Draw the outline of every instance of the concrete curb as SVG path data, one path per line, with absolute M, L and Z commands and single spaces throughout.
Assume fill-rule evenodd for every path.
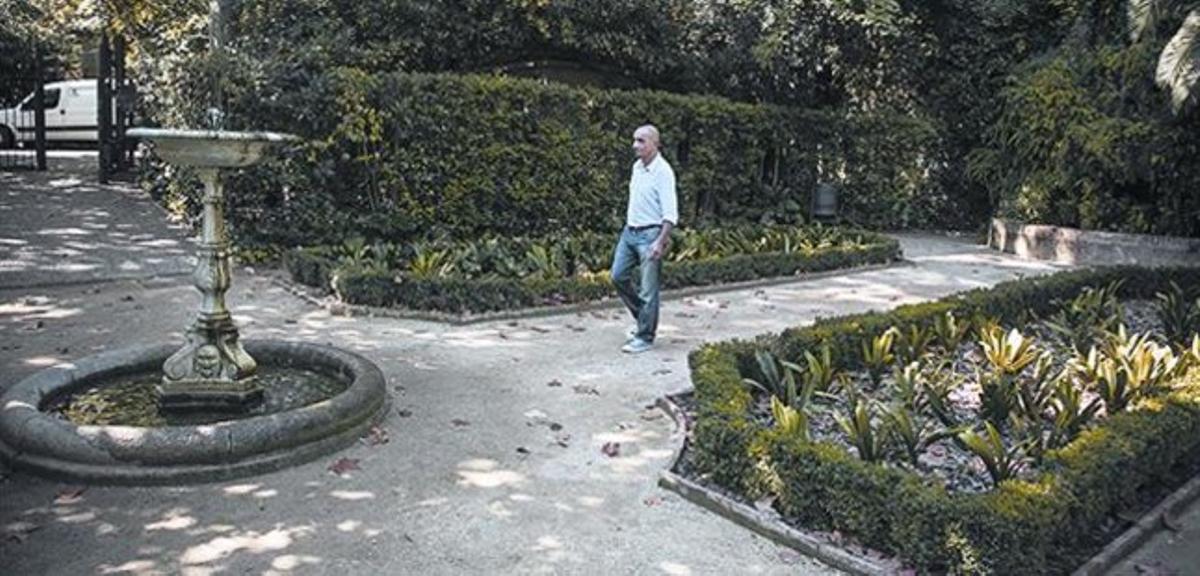
M 682 409 L 667 397 L 660 397 L 655 404 L 675 420 L 676 430 L 672 436 L 684 436 L 666 469 L 660 471 L 659 485 L 665 489 L 675 492 L 685 499 L 777 543 L 794 549 L 834 567 L 856 575 L 881 576 L 896 574 L 902 567 L 896 562 L 876 562 L 858 555 L 784 523 L 777 513 L 761 511 L 683 477 L 674 472 L 686 449 L 688 425 Z
M 305 287 L 297 285 L 286 277 L 272 276 L 271 282 L 308 302 L 338 315 L 377 317 L 438 322 L 461 326 L 495 321 L 530 319 L 609 309 L 621 308 L 621 300 L 612 297 L 601 300 L 573 304 L 535 307 L 478 314 L 458 314 L 356 305 L 314 296 Z M 911 261 L 902 258 L 883 264 L 873 264 L 790 276 L 769 278 L 742 282 L 682 288 L 662 291 L 662 300 L 676 300 L 692 296 L 716 294 L 742 290 L 815 280 L 843 275 L 875 271 L 898 267 L 915 266 Z
M 263 365 L 298 365 L 350 377 L 351 386 L 334 397 L 290 411 L 206 425 L 149 428 L 125 426 L 78 426 L 42 411 L 44 404 L 58 395 L 89 386 L 98 379 L 159 368 L 176 347 L 171 345 L 143 346 L 99 354 L 43 370 L 14 385 L 0 397 L 0 457 L 14 469 L 52 478 L 99 484 L 145 485 L 192 483 L 220 481 L 275 470 L 308 461 L 352 444 L 387 415 L 391 403 L 383 373 L 370 360 L 350 352 L 316 344 L 246 340 L 245 349 Z
M 1200 496 L 1200 475 L 1193 478 L 1183 486 L 1165 498 L 1160 503 L 1144 514 L 1127 530 L 1111 542 L 1097 554 L 1073 572 L 1071 576 L 1098 576 L 1110 570 L 1152 536 L 1165 527 L 1165 517 L 1176 514 Z

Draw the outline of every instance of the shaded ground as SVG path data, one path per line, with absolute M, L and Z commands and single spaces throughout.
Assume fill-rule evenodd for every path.
M 94 281 L 99 279 L 132 278 L 185 274 L 191 270 L 191 246 L 185 230 L 167 223 L 162 209 L 150 202 L 132 185 L 97 186 L 95 153 L 90 152 L 57 152 L 48 160 L 51 170 L 44 172 L 0 172 L 0 288 L 7 288 Z
M 682 441 L 660 411 L 644 409 L 659 396 L 687 388 L 686 353 L 703 341 L 749 336 L 843 313 L 890 307 L 1054 269 L 994 254 L 965 242 L 938 237 L 904 236 L 901 242 L 914 265 L 665 303 L 658 348 L 635 358 L 618 352 L 630 320 L 617 310 L 458 327 L 416 321 L 334 317 L 291 296 L 263 274 L 237 269 L 230 302 L 245 335 L 323 342 L 356 350 L 381 365 L 394 391 L 396 408 L 383 425 L 388 443 L 362 443 L 339 454 L 294 469 L 229 483 L 172 488 L 77 488 L 13 473 L 0 486 L 0 553 L 5 571 L 16 574 L 291 573 L 534 573 L 625 574 L 834 573 L 831 569 L 760 538 L 657 487 L 656 476 Z M 0 388 L 49 364 L 129 344 L 177 341 L 200 297 L 185 277 L 143 278 L 79 285 L 0 289 Z M 64 245 L 58 236 L 36 231 L 84 228 L 80 221 L 115 203 L 132 202 L 125 213 L 156 208 L 123 188 L 68 187 L 76 196 L 54 217 L 14 225 L 8 216 L 61 202 L 55 193 L 36 200 L 35 185 L 0 182 L 4 237 L 27 242 L 5 254 L 0 286 L 29 285 L 29 278 L 57 282 L 77 279 L 43 256 Z M 94 275 L 122 275 L 118 262 L 128 258 L 143 271 L 156 269 L 159 253 L 127 237 L 173 239 L 164 249 L 186 251 L 186 245 L 154 216 L 115 237 L 98 250 Z M 342 476 L 327 470 L 340 458 L 347 458 Z M 618 456 L 603 455 L 601 445 L 620 444 Z

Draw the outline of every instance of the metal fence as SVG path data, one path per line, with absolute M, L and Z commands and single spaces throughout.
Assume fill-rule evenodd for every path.
M 57 91 L 44 89 L 39 58 L 33 57 L 30 74 L 2 79 L 3 89 L 0 93 L 0 170 L 18 170 L 23 169 L 46 170 L 46 130 L 45 109 L 58 107 L 57 99 L 61 96 Z

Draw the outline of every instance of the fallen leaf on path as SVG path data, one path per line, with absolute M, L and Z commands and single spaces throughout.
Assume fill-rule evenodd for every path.
M 663 412 L 654 408 L 644 410 L 640 416 L 642 420 L 648 421 L 652 421 L 660 419 L 664 417 Z
M 569 447 L 569 442 L 571 438 L 570 434 L 563 433 L 555 436 L 555 443 L 564 448 Z
M 549 429 L 552 431 L 559 431 L 563 429 L 563 425 L 559 423 L 555 422 L 550 422 L 549 425 Z
M 698 316 L 697 314 L 684 312 L 680 312 L 675 315 L 678 317 L 691 319 L 692 318 L 697 318 Z
M 652 375 L 662 375 L 671 374 L 673 370 L 662 368 L 664 369 L 658 369 L 652 372 Z
M 337 460 L 329 466 L 328 470 L 340 476 L 345 474 L 353 470 L 361 470 L 358 459 L 345 458 L 344 457 Z
M 82 496 L 87 489 L 86 487 L 71 487 L 58 492 L 53 504 L 60 505 L 66 505 L 78 503 L 82 498 Z
M 29 534 L 41 528 L 41 526 L 29 522 L 19 521 L 5 525 L 2 532 L 5 536 L 5 538 L 19 544 L 24 543 L 28 538 Z
M 599 396 L 600 392 L 596 388 L 592 386 L 582 385 L 575 385 L 573 388 L 574 392 L 578 394 L 593 395 Z
M 644 499 L 643 502 L 645 506 L 651 507 L 658 506 L 663 503 L 663 499 L 657 496 L 653 496 Z
M 507 340 L 508 338 L 507 334 L 501 331 L 498 332 L 498 337 L 501 339 Z
M 542 333 L 548 333 L 552 330 L 542 327 L 538 326 L 531 326 L 530 329 L 531 330 L 535 332 Z
M 530 450 L 522 446 L 520 446 L 516 448 L 516 452 L 520 454 L 527 455 L 531 454 Z
M 456 427 L 463 427 L 467 426 L 471 423 L 464 419 L 456 418 L 451 421 L 452 425 Z
M 547 383 L 548 388 L 549 387 L 562 387 L 562 382 L 556 379 L 554 379 Z
M 605 456 L 611 457 L 615 457 L 619 456 L 620 452 L 620 444 L 616 442 L 607 442 L 602 446 L 601 451 Z
M 390 439 L 387 430 L 384 429 L 378 426 L 372 426 L 369 430 L 366 439 L 369 446 L 376 446 L 388 443 Z
M 397 415 L 402 418 L 407 418 L 412 416 L 412 411 L 407 409 L 402 409 L 404 410 L 399 410 L 397 411 Z
M 1134 566 L 1136 573 L 1149 576 L 1171 576 L 1171 573 L 1162 567 L 1161 561 L 1155 561 L 1148 563 L 1135 563 Z
M 571 330 L 575 332 L 582 332 L 586 331 L 586 328 L 569 324 L 567 324 L 566 327 Z

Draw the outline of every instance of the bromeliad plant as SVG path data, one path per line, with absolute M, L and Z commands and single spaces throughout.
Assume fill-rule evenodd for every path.
M 454 268 L 452 253 L 448 250 L 439 249 L 425 245 L 419 245 L 414 247 L 415 254 L 409 262 L 408 273 L 416 278 L 428 278 L 445 277 L 451 274 Z
M 979 372 L 982 410 L 984 417 L 996 426 L 1001 427 L 1006 424 L 1010 413 L 1019 406 L 1020 386 L 1019 378 L 1022 371 L 1039 358 L 1040 354 L 1032 339 L 1013 328 L 1006 335 L 1000 327 L 993 327 L 987 331 L 980 343 L 989 366 L 988 370 Z
M 1015 477 L 1028 464 L 1029 460 L 1026 454 L 1027 447 L 1024 443 L 1016 442 L 1010 447 L 1006 447 L 999 431 L 991 421 L 984 422 L 984 434 L 979 434 L 972 430 L 963 431 L 957 436 L 961 443 L 965 447 L 982 461 L 994 485 L 998 487 L 1001 482 Z
M 895 360 L 895 356 L 893 352 L 893 347 L 898 330 L 892 327 L 877 336 L 862 340 L 862 355 L 863 363 L 868 372 L 872 385 L 877 387 L 882 379 L 883 374 Z
M 808 441 L 809 420 L 807 411 L 787 404 L 776 396 L 771 397 L 771 410 L 776 429 L 785 436 Z
M 1124 321 L 1124 308 L 1118 296 L 1123 281 L 1117 281 L 1098 289 L 1091 287 L 1085 288 L 1076 297 L 1060 306 L 1057 312 L 1044 322 L 1065 344 L 1077 352 L 1083 352 L 1102 339 L 1104 335 L 1115 331 Z
M 816 356 L 806 349 L 804 353 L 806 365 L 803 375 L 805 385 L 811 384 L 812 389 L 818 393 L 829 393 L 839 372 L 833 362 L 831 349 L 828 345 L 823 345 Z
M 935 343 L 948 353 L 954 354 L 965 339 L 971 328 L 970 321 L 957 318 L 952 310 L 949 310 L 934 320 L 933 333 L 935 337 Z
M 927 385 L 921 362 L 915 361 L 909 363 L 903 367 L 896 367 L 893 371 L 893 378 L 895 395 L 904 407 L 918 413 L 923 411 L 928 407 L 929 403 L 926 391 Z
M 1168 347 L 1160 345 L 1151 338 L 1149 332 L 1129 336 L 1122 325 L 1116 334 L 1112 334 L 1102 346 L 1091 348 L 1087 355 L 1077 354 L 1070 364 L 1070 369 L 1077 380 L 1094 390 L 1104 402 L 1106 413 L 1112 414 L 1122 411 L 1138 400 L 1162 391 L 1166 383 L 1186 371 L 1191 364 L 1185 355 L 1177 355 Z
M 918 360 L 927 355 L 935 336 L 933 331 L 916 324 L 911 324 L 904 330 L 897 330 L 894 345 L 896 358 L 902 364 L 907 364 Z
M 834 418 L 847 437 L 849 441 L 855 448 L 860 458 L 867 462 L 877 462 L 881 460 L 885 453 L 887 434 L 873 422 L 875 412 L 870 401 L 863 399 L 856 399 L 852 401 L 848 415 L 835 413 Z
M 1200 296 L 1192 300 L 1177 283 L 1171 281 L 1168 290 L 1164 293 L 1159 293 L 1155 295 L 1156 310 L 1158 318 L 1162 324 L 1165 337 L 1170 344 L 1181 351 L 1185 350 L 1188 339 L 1200 331 Z
M 1082 389 L 1075 384 L 1065 371 L 1063 375 L 1055 381 L 1055 391 L 1051 406 L 1053 414 L 1053 425 L 1047 443 L 1047 448 L 1056 449 L 1065 446 L 1077 437 L 1080 432 L 1094 420 L 1101 407 L 1101 400 L 1097 396 L 1085 403 Z
M 961 428 L 953 428 L 939 427 L 929 421 L 920 421 L 919 414 L 915 416 L 913 411 L 903 404 L 898 404 L 889 409 L 883 409 L 882 416 L 887 424 L 886 433 L 891 440 L 903 453 L 911 466 L 917 467 L 920 455 L 926 451 L 928 447 L 944 439 L 952 438 L 962 431 Z
M 756 359 L 762 379 L 762 381 L 744 377 L 743 382 L 749 386 L 771 396 L 779 398 L 788 406 L 797 407 L 801 398 L 800 391 L 797 387 L 796 375 L 801 372 L 800 367 L 791 362 L 777 360 L 770 351 L 760 350 L 755 353 Z
M 1033 370 L 1029 376 L 1018 380 L 1017 389 L 1017 398 L 1021 416 L 1030 421 L 1040 421 L 1049 407 L 1057 386 L 1057 381 L 1063 372 L 1054 373 L 1054 359 L 1053 354 L 1047 351 L 1042 353 L 1035 364 Z

